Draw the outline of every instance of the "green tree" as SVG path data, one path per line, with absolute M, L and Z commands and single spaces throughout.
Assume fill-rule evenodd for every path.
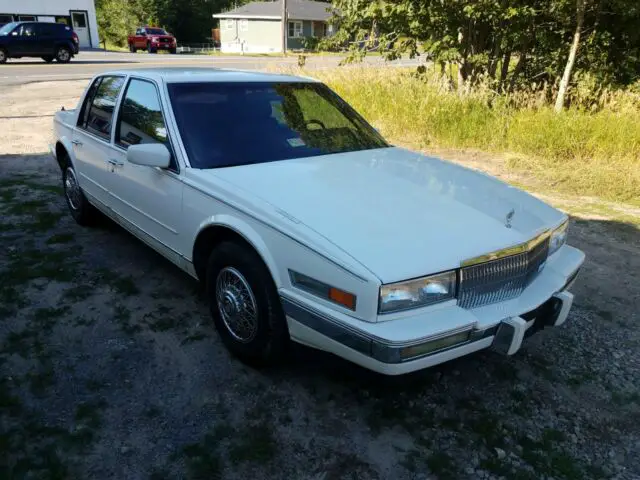
M 333 21 L 340 26 L 338 34 L 328 41 L 335 45 L 350 44 L 351 60 L 359 59 L 369 50 L 378 50 L 391 59 L 407 53 L 413 57 L 421 49 L 461 89 L 485 77 L 500 91 L 511 90 L 521 83 L 558 84 L 567 66 L 568 59 L 573 59 L 565 84 L 567 89 L 570 85 L 571 71 L 577 76 L 587 74 L 596 76 L 601 83 L 631 83 L 640 77 L 640 38 L 637 27 L 640 23 L 640 3 L 636 0 L 579 0 L 585 7 L 581 10 L 576 8 L 575 0 L 334 0 L 338 12 Z

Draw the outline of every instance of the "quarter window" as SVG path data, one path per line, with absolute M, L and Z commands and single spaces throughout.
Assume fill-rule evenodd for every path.
M 116 134 L 116 143 L 122 147 L 127 148 L 132 145 L 155 143 L 163 143 L 171 152 L 171 147 L 167 132 L 166 125 L 162 112 L 160 101 L 156 87 L 150 82 L 136 79 L 132 79 L 128 86 L 121 106 Z M 170 167 L 176 169 L 172 154 L 172 159 Z
M 106 140 L 110 140 L 111 129 L 114 110 L 118 96 L 124 83 L 124 78 L 120 77 L 109 77 L 103 77 L 95 92 L 89 108 L 81 119 L 83 123 L 80 126 L 89 132 Z M 90 91 L 87 96 L 87 101 L 90 101 L 89 97 Z

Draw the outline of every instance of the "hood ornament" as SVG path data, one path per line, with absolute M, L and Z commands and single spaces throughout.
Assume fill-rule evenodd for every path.
M 505 224 L 506 228 L 512 228 L 512 220 L 515 214 L 515 210 L 513 209 L 511 209 L 507 214 L 505 220 Z

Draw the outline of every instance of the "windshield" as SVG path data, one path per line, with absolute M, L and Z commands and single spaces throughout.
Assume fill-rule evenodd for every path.
M 0 36 L 7 36 L 18 24 L 14 22 L 5 25 L 0 28 Z
M 212 82 L 208 83 L 182 83 L 168 84 L 169 92 L 180 133 L 192 166 L 205 169 L 235 166 L 380 148 L 389 146 L 376 130 L 325 85 L 317 83 L 239 83 Z
M 148 35 L 167 35 L 166 31 L 164 29 L 156 28 L 146 28 L 145 30 Z

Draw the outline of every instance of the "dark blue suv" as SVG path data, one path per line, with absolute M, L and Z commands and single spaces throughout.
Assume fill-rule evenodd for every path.
M 70 26 L 60 23 L 30 22 L 12 22 L 0 27 L 0 64 L 4 63 L 10 58 L 33 57 L 39 57 L 48 63 L 53 62 L 54 59 L 61 63 L 68 63 L 79 50 L 79 40 L 77 35 Z

